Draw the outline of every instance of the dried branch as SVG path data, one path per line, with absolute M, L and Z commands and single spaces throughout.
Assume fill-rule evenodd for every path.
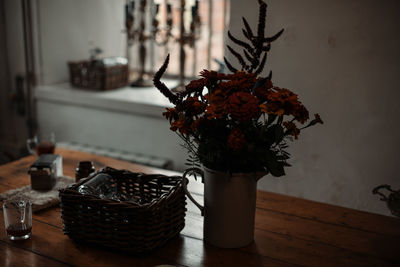
M 256 75 L 259 75 L 261 73 L 264 68 L 266 61 L 267 57 L 267 53 L 264 53 L 264 55 L 262 59 L 260 64 L 259 64 L 258 68 L 255 72 Z
M 270 71 L 269 76 L 268 74 L 267 79 L 271 80 L 272 78 L 272 71 Z
M 281 29 L 280 31 L 271 37 L 264 38 L 263 41 L 263 42 L 267 42 L 269 43 L 274 41 L 280 37 L 284 31 L 284 29 Z
M 265 46 L 263 46 L 262 51 L 269 52 L 271 47 L 271 44 L 269 43 Z
M 264 39 L 265 24 L 266 18 L 266 11 L 267 7 L 266 3 L 261 0 L 258 1 L 260 6 L 259 13 L 259 19 L 257 31 L 258 36 L 257 37 L 262 40 Z
M 243 16 L 242 18 L 243 22 L 247 33 L 248 33 L 248 37 L 246 37 L 247 39 L 252 40 L 254 37 L 254 35 L 247 21 Z
M 227 57 L 224 57 L 224 61 L 226 65 L 231 72 L 236 73 L 238 70 L 232 66 L 226 58 Z
M 249 35 L 244 28 L 243 30 L 242 28 L 242 32 L 244 36 L 248 39 L 250 39 Z
M 160 79 L 165 72 L 167 68 L 169 61 L 169 53 L 165 61 L 161 67 L 155 74 L 153 80 L 153 82 L 155 86 L 164 96 L 168 98 L 171 103 L 177 105 L 179 102 L 179 97 L 170 91 L 170 89 L 163 83 L 162 83 Z
M 237 52 L 232 49 L 228 44 L 227 46 L 228 50 L 237 58 L 239 62 L 242 66 L 243 69 L 247 69 L 248 67 L 241 55 Z
M 230 32 L 229 30 L 228 32 L 228 36 L 233 42 L 249 51 L 250 52 L 254 49 L 248 44 L 235 38 Z
M 243 52 L 248 61 L 251 62 L 253 61 L 253 59 L 248 52 L 244 49 L 243 48 Z
M 258 0 L 259 6 L 259 16 L 257 28 L 257 36 L 255 36 L 249 24 L 245 18 L 242 18 L 244 26 L 242 32 L 245 37 L 250 43 L 242 41 L 236 38 L 228 31 L 228 36 L 230 40 L 237 45 L 243 48 L 243 53 L 245 58 L 231 47 L 227 46 L 228 49 L 238 60 L 243 69 L 251 73 L 254 71 L 257 75 L 261 73 L 266 63 L 267 57 L 267 52 L 269 52 L 271 48 L 271 43 L 280 37 L 284 30 L 283 29 L 274 35 L 270 37 L 265 37 L 265 33 L 267 5 L 263 0 Z M 227 66 L 232 72 L 236 72 L 238 70 L 232 66 L 226 59 L 224 59 Z M 244 60 L 246 58 L 247 62 Z

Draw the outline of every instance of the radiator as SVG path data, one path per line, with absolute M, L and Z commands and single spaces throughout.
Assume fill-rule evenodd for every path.
M 96 146 L 85 144 L 81 144 L 74 142 L 57 142 L 57 147 L 61 147 L 73 150 L 77 150 L 80 151 L 113 158 L 122 160 L 130 162 L 154 167 L 159 168 L 173 170 L 173 162 L 169 159 L 146 155 L 119 150 Z

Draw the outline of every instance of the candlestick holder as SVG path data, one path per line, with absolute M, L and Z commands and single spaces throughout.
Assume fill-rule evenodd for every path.
M 195 51 L 197 47 L 195 46 L 196 42 L 200 37 L 201 21 L 198 11 L 198 1 L 196 1 L 194 6 L 192 6 L 192 19 L 190 23 L 189 31 L 186 31 L 184 17 L 186 2 L 185 0 L 180 0 L 180 35 L 175 39 L 179 44 L 179 83 L 177 87 L 172 90 L 177 91 L 181 91 L 185 90 L 185 71 L 186 55 L 185 46 L 189 46 L 191 48 Z
M 135 0 L 128 0 L 125 6 L 125 23 L 127 38 L 127 57 L 130 58 L 130 49 L 137 40 L 138 44 L 139 63 L 140 67 L 138 77 L 130 86 L 135 87 L 151 86 L 152 82 L 148 79 L 144 79 L 145 73 L 145 65 L 147 53 L 145 42 L 149 40 L 153 40 L 155 44 L 168 50 L 168 46 L 171 40 L 177 42 L 179 45 L 179 82 L 177 87 L 172 90 L 178 91 L 184 90 L 186 54 L 185 47 L 188 46 L 195 51 L 196 49 L 196 41 L 200 38 L 201 20 L 199 13 L 199 2 L 196 0 L 194 5 L 191 5 L 191 16 L 186 16 L 185 15 L 187 5 L 186 0 L 180 0 L 179 14 L 180 18 L 179 25 L 179 34 L 173 34 L 172 30 L 174 25 L 173 21 L 172 6 L 167 0 L 164 1 L 165 9 L 165 21 L 161 27 L 160 23 L 159 14 L 160 4 L 155 4 L 152 10 L 152 28 L 150 32 L 146 32 L 146 10 L 147 0 L 140 0 L 139 12 L 140 20 L 138 28 L 134 28 L 135 20 Z M 189 17 L 191 19 L 190 23 L 186 23 Z
M 130 62 L 130 50 L 136 40 L 138 43 L 139 69 L 138 76 L 135 81 L 131 83 L 131 87 L 147 87 L 152 86 L 152 81 L 149 79 L 145 79 L 145 66 L 147 54 L 147 50 L 145 44 L 152 36 L 146 32 L 146 12 L 147 0 L 140 0 L 139 11 L 139 24 L 137 28 L 135 28 L 135 0 L 128 0 L 125 6 L 125 23 L 127 38 L 127 57 Z
M 184 0 L 180 0 L 179 15 L 179 34 L 172 34 L 173 25 L 172 12 L 172 6 L 166 1 L 164 2 L 166 6 L 165 25 L 164 27 L 159 27 L 159 22 L 156 15 L 153 19 L 153 38 L 156 44 L 160 46 L 164 46 L 166 50 L 171 39 L 179 44 L 179 81 L 178 86 L 173 89 L 175 91 L 184 91 L 186 54 L 185 47 L 188 46 L 195 51 L 196 49 L 196 42 L 200 37 L 201 23 L 201 19 L 199 15 L 199 2 L 196 0 L 194 5 L 191 6 L 191 10 L 190 23 L 187 23 L 188 16 L 185 16 L 187 6 L 187 2 Z M 158 5 L 155 10 L 158 11 Z M 190 28 L 187 30 L 187 25 Z

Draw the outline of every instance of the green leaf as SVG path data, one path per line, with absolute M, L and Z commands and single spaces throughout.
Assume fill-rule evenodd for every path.
M 255 89 L 259 87 L 260 87 L 264 86 L 268 79 L 269 78 L 263 78 L 259 80 L 257 80 L 252 89 L 254 90 Z
M 282 126 L 277 124 L 278 125 L 273 125 L 275 126 L 274 129 L 275 139 L 274 139 L 276 144 L 279 144 L 283 139 L 284 135 L 284 131 Z
M 278 161 L 276 154 L 274 151 L 269 151 L 268 150 L 266 159 L 267 163 L 267 166 L 268 170 L 273 176 L 278 177 L 285 175 L 283 164 L 285 163 Z

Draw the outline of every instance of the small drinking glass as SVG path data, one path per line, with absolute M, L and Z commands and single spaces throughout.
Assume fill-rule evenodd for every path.
M 32 228 L 32 204 L 30 201 L 22 199 L 16 199 L 12 200 L 6 200 L 3 204 L 3 210 L 5 226 L 8 237 L 12 240 L 23 240 L 27 239 L 31 236 Z
M 56 145 L 55 139 L 55 135 L 53 132 L 47 135 L 40 134 L 42 135 L 35 135 L 34 137 L 27 140 L 27 148 L 31 155 L 37 154 L 39 156 L 42 154 L 54 154 L 55 147 Z

